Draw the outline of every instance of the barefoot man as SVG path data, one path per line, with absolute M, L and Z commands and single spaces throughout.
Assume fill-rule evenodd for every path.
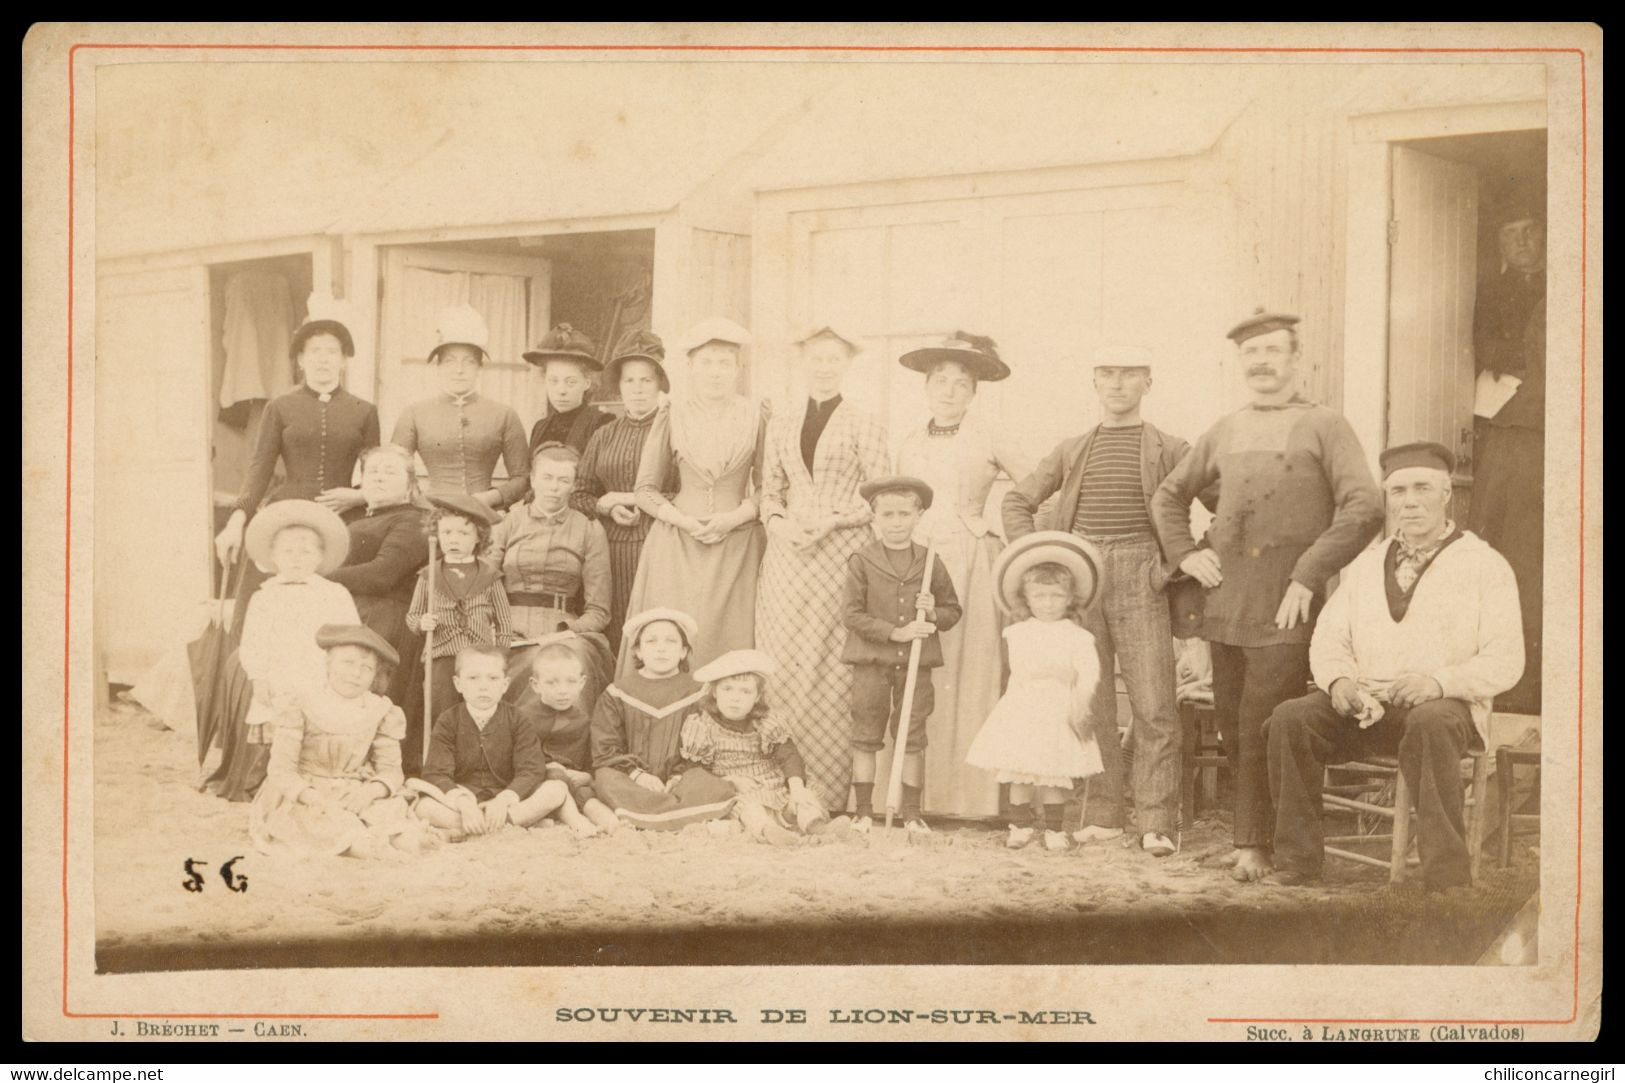
M 1307 401 L 1297 391 L 1298 317 L 1260 310 L 1229 331 L 1252 399 L 1249 405 L 1220 419 L 1166 478 L 1152 499 L 1153 520 L 1168 559 L 1206 588 L 1202 636 L 1211 643 L 1216 714 L 1234 771 L 1235 879 L 1258 880 L 1271 871 L 1272 814 L 1262 725 L 1279 703 L 1304 695 L 1310 675 L 1308 651 L 1315 616 L 1328 579 L 1370 543 L 1382 524 L 1381 497 L 1354 431 L 1339 413 Z M 1212 548 L 1198 548 L 1190 529 L 1190 502 L 1217 481 L 1219 504 L 1208 537 Z

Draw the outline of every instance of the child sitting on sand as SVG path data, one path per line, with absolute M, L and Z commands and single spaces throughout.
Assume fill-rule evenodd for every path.
M 463 702 L 445 712 L 435 721 L 422 777 L 406 784 L 420 796 L 414 808 L 418 816 L 457 839 L 492 832 L 509 823 L 528 828 L 556 812 L 581 835 L 594 833 L 574 807 L 565 781 L 548 779 L 541 743 L 533 725 L 512 705 L 501 700 L 507 685 L 505 651 L 494 647 L 467 647 L 457 653 L 453 683 Z
M 250 836 L 258 849 L 268 852 L 283 848 L 330 855 L 378 856 L 390 842 L 400 850 L 417 853 L 427 841 L 420 825 L 410 817 L 402 795 L 401 741 L 407 729 L 404 715 L 389 699 L 372 691 L 381 667 L 399 664 L 398 654 L 384 638 L 361 624 L 323 626 L 314 638 L 326 660 L 326 684 L 319 689 L 301 688 L 277 716 L 266 779 L 250 811 Z
M 575 633 L 566 631 L 541 638 L 533 663 L 530 686 L 539 701 L 527 711 L 527 718 L 534 727 L 541 746 L 547 779 L 566 785 L 569 798 L 559 806 L 559 819 L 584 838 L 602 831 L 610 834 L 620 825 L 616 815 L 596 795 L 589 772 L 591 707 L 582 696 L 588 682 L 579 644 L 570 642 L 579 638 Z
M 1011 675 L 1008 686 L 967 751 L 966 763 L 993 771 L 998 782 L 1010 784 L 1011 819 L 1006 845 L 1014 849 L 1027 845 L 1042 826 L 1046 849 L 1065 850 L 1071 842 L 1062 830 L 1062 811 L 1076 780 L 1098 774 L 1104 769 L 1088 712 L 1101 672 L 1094 638 L 1079 622 L 1099 586 L 1099 556 L 1089 544 L 1069 533 L 1051 531 L 1031 534 L 1010 545 L 999 557 L 993 570 L 1001 605 L 1019 621 L 1005 629 Z M 1040 802 L 1045 806 L 1042 823 L 1036 808 Z
M 828 814 L 804 784 L 804 764 L 786 725 L 771 714 L 765 695 L 766 681 L 776 666 L 766 653 L 752 649 L 731 651 L 697 671 L 695 677 L 706 684 L 707 695 L 686 719 L 681 730 L 681 771 L 698 765 L 733 783 L 740 794 L 732 812 L 752 837 L 778 846 L 797 843 L 799 833 L 813 831 L 828 821 Z
M 623 645 L 629 652 L 635 670 L 611 684 L 598 699 L 590 729 L 594 790 L 624 823 L 642 829 L 675 831 L 695 822 L 719 820 L 729 814 L 737 791 L 733 784 L 697 767 L 685 772 L 675 771 L 680 759 L 680 737 L 683 719 L 701 698 L 703 690 L 687 670 L 687 659 L 698 631 L 696 622 L 686 613 L 670 608 L 655 608 L 633 615 L 623 627 Z

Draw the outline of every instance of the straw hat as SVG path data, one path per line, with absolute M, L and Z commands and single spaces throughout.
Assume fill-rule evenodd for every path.
M 736 346 L 749 345 L 753 338 L 749 331 L 734 321 L 723 317 L 709 317 L 687 329 L 681 340 L 681 351 L 686 356 L 713 341 Z
M 482 362 L 488 359 L 489 330 L 483 317 L 471 306 L 465 303 L 444 308 L 439 315 L 436 327 L 437 343 L 428 356 L 429 363 L 435 363 L 442 349 L 452 345 L 467 345 L 479 350 Z
M 347 527 L 336 513 L 311 500 L 280 500 L 261 509 L 249 523 L 244 538 L 244 547 L 248 555 L 262 571 L 273 572 L 270 556 L 275 537 L 283 529 L 290 526 L 302 526 L 316 531 L 323 539 L 324 549 L 322 560 L 316 572 L 324 577 L 342 565 L 348 553 L 350 538 Z
M 1099 592 L 1103 577 L 1103 560 L 1098 550 L 1088 542 L 1067 531 L 1036 531 L 1008 545 L 998 556 L 993 567 L 993 578 L 998 587 L 996 599 L 1005 612 L 1012 611 L 1020 596 L 1022 575 L 1037 564 L 1058 563 L 1072 573 L 1077 594 L 1081 596 L 1085 608 L 1093 603 Z
M 698 628 L 696 620 L 685 612 L 670 607 L 658 607 L 645 610 L 629 618 L 623 626 L 623 638 L 627 643 L 635 642 L 641 630 L 649 624 L 659 621 L 666 621 L 676 624 L 683 632 L 691 644 L 698 636 Z
M 1012 370 L 999 358 L 995 342 L 989 337 L 958 331 L 944 340 L 940 345 L 914 350 L 902 355 L 899 360 L 903 366 L 922 373 L 929 373 L 932 367 L 944 361 L 953 361 L 963 365 L 979 381 L 993 382 L 1007 378 Z
M 853 356 L 861 352 L 863 346 L 827 325 L 814 330 L 793 341 L 796 346 L 804 347 L 816 340 L 823 338 L 828 338 L 843 343 Z
M 770 676 L 776 672 L 777 666 L 773 659 L 763 651 L 754 648 L 735 650 L 724 654 L 693 673 L 694 679 L 702 683 L 710 684 L 729 677 L 750 673 Z

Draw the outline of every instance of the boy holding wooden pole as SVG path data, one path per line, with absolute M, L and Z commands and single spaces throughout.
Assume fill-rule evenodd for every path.
M 905 708 L 908 714 L 902 751 L 901 819 L 910 833 L 929 833 L 920 811 L 926 741 L 925 724 L 934 702 L 930 670 L 944 663 L 938 634 L 957 624 L 962 612 L 949 574 L 927 549 L 912 540 L 922 513 L 931 506 L 933 494 L 928 484 L 916 478 L 896 476 L 870 480 L 859 491 L 874 509 L 874 525 L 879 536 L 848 559 L 842 620 L 849 633 L 841 659 L 852 666 L 854 677 L 851 700 L 853 785 L 856 807 L 854 829 L 863 833 L 872 827 L 876 758 L 889 728 L 895 739 Z

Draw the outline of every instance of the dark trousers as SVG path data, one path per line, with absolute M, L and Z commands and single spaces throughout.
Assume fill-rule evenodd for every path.
M 854 750 L 877 752 L 883 749 L 888 731 L 894 739 L 899 727 L 908 670 L 906 666 L 870 664 L 854 664 L 852 689 L 850 695 L 851 725 L 851 746 Z M 904 751 L 910 753 L 923 751 L 927 744 L 926 722 L 934 707 L 934 691 L 931 669 L 922 666 L 918 671 L 910 715 L 910 724 Z
M 1400 770 L 1416 805 L 1418 845 L 1424 882 L 1430 889 L 1470 884 L 1470 857 L 1466 843 L 1461 758 L 1479 738 L 1466 702 L 1440 698 L 1409 709 L 1389 707 L 1381 721 L 1362 731 L 1356 720 L 1337 715 L 1326 692 L 1318 691 L 1278 706 L 1268 723 L 1268 757 L 1270 790 L 1275 802 L 1274 858 L 1278 867 L 1312 876 L 1319 876 L 1323 860 L 1322 792 L 1324 767 L 1368 755 L 1393 755 L 1397 748 Z
M 1234 792 L 1233 842 L 1239 848 L 1269 848 L 1275 818 L 1272 809 L 1263 726 L 1278 705 L 1303 695 L 1310 677 L 1307 643 L 1244 648 L 1215 642 L 1211 645 L 1215 715 L 1232 769 Z
M 1469 527 L 1509 561 L 1517 580 L 1525 646 L 1525 668 L 1515 687 L 1495 697 L 1495 707 L 1502 711 L 1537 714 L 1541 711 L 1541 653 L 1543 613 L 1544 439 L 1543 430 L 1485 424 L 1480 426 L 1481 436 L 1475 469 L 1475 483 L 1471 498 Z

